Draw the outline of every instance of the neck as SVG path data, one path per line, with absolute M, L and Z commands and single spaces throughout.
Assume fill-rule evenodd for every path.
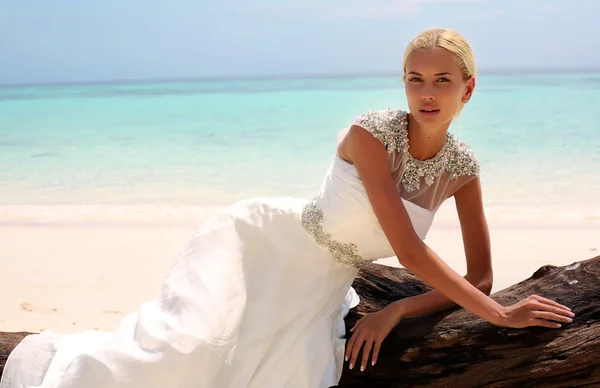
M 435 127 L 423 127 L 410 113 L 408 116 L 408 131 L 409 151 L 412 157 L 418 160 L 425 160 L 433 158 L 442 148 L 446 140 L 446 134 L 450 125 L 450 122 L 442 124 L 441 126 Z

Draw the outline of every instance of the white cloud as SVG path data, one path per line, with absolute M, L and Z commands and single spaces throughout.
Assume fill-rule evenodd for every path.
M 284 0 L 282 1 L 258 4 L 253 4 L 250 11 L 282 17 L 300 18 L 310 14 L 311 18 L 324 19 L 386 19 L 404 17 L 421 13 L 425 4 L 453 3 L 480 3 L 486 0 L 339 0 L 325 3 L 321 0 Z M 238 5 L 249 8 L 248 4 L 239 2 Z
M 344 3 L 330 8 L 328 13 L 331 18 L 356 19 L 382 19 L 393 18 L 417 14 L 421 11 L 421 7 L 419 1 L 401 0 L 392 1 L 390 0 L 372 0 L 368 1 L 360 0 L 349 0 Z
M 551 4 L 547 5 L 543 5 L 539 7 L 539 10 L 553 12 L 563 11 L 567 9 L 566 6 L 562 5 L 554 4 Z
M 493 10 L 493 11 L 474 13 L 468 15 L 462 20 L 475 20 L 488 19 L 492 19 L 502 15 L 505 13 L 503 10 Z

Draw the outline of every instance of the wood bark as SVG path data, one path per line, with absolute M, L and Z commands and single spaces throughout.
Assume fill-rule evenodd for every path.
M 571 308 L 576 315 L 573 322 L 558 329 L 535 327 L 520 329 L 512 329 L 495 326 L 461 308 L 401 321 L 383 342 L 377 365 L 360 372 L 359 367 L 349 370 L 346 362 L 339 387 L 368 387 L 372 388 L 417 387 L 439 388 L 444 387 L 542 387 L 546 388 L 581 387 L 600 387 L 600 256 L 588 260 L 561 267 L 547 265 L 540 268 L 528 279 L 491 295 L 493 299 L 505 306 L 513 304 L 526 297 L 534 294 L 554 300 Z M 394 301 L 426 292 L 431 289 L 407 270 L 374 264 L 360 271 L 353 285 L 361 299 L 360 304 L 346 316 L 347 333 L 356 320 L 366 313 L 377 311 Z

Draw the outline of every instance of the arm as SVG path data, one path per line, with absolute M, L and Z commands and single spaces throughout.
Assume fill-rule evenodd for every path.
M 554 301 L 536 295 L 532 295 L 511 306 L 503 307 L 488 296 L 492 281 L 487 227 L 480 204 L 471 204 L 472 200 L 481 201 L 479 181 L 456 195 L 459 214 L 469 268 L 467 276 L 461 277 L 448 266 L 417 236 L 388 169 L 386 151 L 380 142 L 364 129 L 358 126 L 351 126 L 338 149 L 339 156 L 354 164 L 363 182 L 373 209 L 384 232 L 401 264 L 413 272 L 436 290 L 417 299 L 412 299 L 412 312 L 421 314 L 453 304 L 460 305 L 475 314 L 497 325 L 517 328 L 531 326 L 554 328 L 562 327 L 558 322 L 569 323 L 574 315 L 569 308 Z M 381 343 L 399 320 L 388 308 L 359 319 L 351 330 L 353 334 L 347 345 L 346 358 L 352 369 L 362 348 L 361 370 L 365 369 L 371 350 L 373 351 L 372 366 L 376 363 Z
M 487 295 L 491 293 L 493 281 L 489 232 L 484 212 L 480 179 L 476 178 L 465 185 L 454 194 L 459 218 L 467 263 L 467 274 L 463 277 L 479 290 Z M 456 307 L 455 303 L 438 290 L 434 290 L 424 294 L 403 299 L 391 304 L 387 308 L 393 309 L 393 314 L 401 318 L 428 314 Z
M 414 273 L 428 284 L 443 294 L 450 300 L 492 323 L 501 324 L 505 316 L 505 309 L 455 272 L 434 253 L 416 234 L 389 172 L 387 155 L 382 143 L 360 126 L 352 125 L 340 145 L 339 155 L 354 164 L 362 180 L 376 216 L 398 259 L 403 266 Z

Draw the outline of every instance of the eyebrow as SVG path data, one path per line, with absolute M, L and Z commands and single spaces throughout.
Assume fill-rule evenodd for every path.
M 434 76 L 451 75 L 453 75 L 449 72 L 444 72 L 440 73 L 434 74 Z M 420 76 L 422 76 L 423 75 L 417 72 L 412 71 L 407 74 L 412 74 Z

